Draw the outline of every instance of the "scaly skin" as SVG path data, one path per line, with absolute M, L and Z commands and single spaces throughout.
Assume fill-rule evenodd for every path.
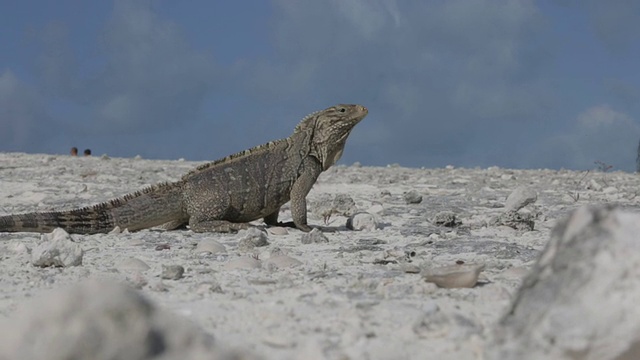
M 158 184 L 119 198 L 95 205 L 66 211 L 44 212 L 0 216 L 0 232 L 48 232 L 60 227 L 71 233 L 88 234 L 109 232 L 117 226 L 124 230 L 134 231 L 162 225 L 169 230 L 186 224 L 195 232 L 229 232 L 248 227 L 248 222 L 262 218 L 269 226 L 291 226 L 308 232 L 312 229 L 307 223 L 306 196 L 322 171 L 326 170 L 341 158 L 347 138 L 354 126 L 367 115 L 368 109 L 359 105 L 338 105 L 306 116 L 296 127 L 291 136 L 264 144 L 197 167 L 175 182 Z M 293 223 L 278 223 L 278 214 L 281 206 L 290 201 Z

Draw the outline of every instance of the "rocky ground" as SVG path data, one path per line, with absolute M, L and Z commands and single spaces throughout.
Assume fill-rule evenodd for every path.
M 70 317 L 77 311 L 80 321 L 91 322 L 77 294 L 66 298 L 50 294 L 49 289 L 63 289 L 91 278 L 88 293 L 120 291 L 112 282 L 128 284 L 139 291 L 151 307 L 189 321 L 213 336 L 215 345 L 250 358 L 279 359 L 481 359 L 490 343 L 496 325 L 510 308 L 526 274 L 530 272 L 559 220 L 566 218 L 571 211 L 588 204 L 613 204 L 627 212 L 638 213 L 639 177 L 631 173 L 597 171 L 512 170 L 493 167 L 486 169 L 415 169 L 396 166 L 368 167 L 356 165 L 336 166 L 323 173 L 309 195 L 309 222 L 321 229 L 309 235 L 295 229 L 265 228 L 260 221 L 255 222 L 258 228 L 236 234 L 197 234 L 187 230 L 165 231 L 159 229 L 83 236 L 60 233 L 45 239 L 34 233 L 0 233 L 0 315 L 11 328 L 20 320 L 13 313 L 34 298 L 46 307 L 48 297 L 69 303 Z M 175 180 L 199 163 L 192 162 L 0 153 L 0 215 L 77 207 L 104 201 L 158 182 Z M 64 254 L 47 258 L 52 243 L 61 244 Z M 291 216 L 286 205 L 280 216 L 285 222 Z M 53 322 L 63 321 L 50 314 Z M 162 321 L 170 326 L 180 322 Z M 107 280 L 104 287 L 94 285 Z

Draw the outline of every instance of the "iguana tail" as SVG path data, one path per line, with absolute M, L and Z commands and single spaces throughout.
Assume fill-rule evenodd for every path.
M 44 212 L 37 212 L 14 215 L 0 216 L 0 232 L 49 232 L 59 227 L 70 233 L 83 234 L 108 233 L 117 226 L 122 230 L 126 229 L 133 231 L 153 227 L 171 221 L 187 220 L 183 207 L 181 182 L 154 185 L 124 196 L 98 204 L 81 208 L 64 211 Z

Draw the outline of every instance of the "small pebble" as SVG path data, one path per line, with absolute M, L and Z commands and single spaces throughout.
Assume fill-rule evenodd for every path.
M 417 265 L 410 263 L 401 263 L 400 267 L 402 271 L 403 271 L 406 273 L 419 273 L 421 272 L 421 268 Z
M 418 314 L 411 327 L 414 333 L 420 338 L 442 338 L 448 336 L 452 330 L 451 320 L 449 316 L 441 310 L 436 303 L 433 308 L 429 309 L 422 314 Z
M 28 246 L 23 243 L 15 243 L 7 246 L 7 250 L 19 255 L 20 254 L 27 254 L 31 251 Z
M 435 225 L 447 227 L 456 227 L 462 223 L 457 219 L 456 214 L 450 211 L 442 211 L 437 213 L 432 220 L 432 223 Z
M 132 238 L 127 241 L 127 245 L 132 246 L 141 246 L 146 244 L 144 240 L 135 238 Z
M 406 203 L 409 204 L 417 204 L 421 202 L 422 202 L 422 195 L 421 195 L 415 190 L 411 190 L 411 191 L 404 193 L 403 197 Z
M 132 287 L 136 289 L 141 289 L 148 284 L 148 280 L 139 272 L 135 272 L 128 280 Z
M 118 270 L 123 270 L 144 271 L 150 269 L 149 265 L 143 261 L 139 259 L 131 257 L 130 257 L 123 259 L 117 266 Z
M 71 236 L 64 230 L 60 228 L 56 228 L 50 233 L 41 235 L 42 243 L 35 247 L 32 252 L 31 259 L 32 265 L 40 267 L 65 267 L 82 265 L 84 252 L 81 246 L 72 240 Z
M 277 255 L 265 260 L 265 265 L 269 270 L 287 268 L 302 265 L 302 262 L 286 255 Z
M 514 229 L 518 230 L 527 231 L 533 231 L 535 224 L 535 216 L 530 213 L 523 213 L 512 211 L 507 211 L 496 216 L 498 217 L 493 218 L 489 221 L 489 225 L 494 226 L 507 226 Z
M 204 295 L 211 293 L 223 293 L 223 291 L 219 283 L 215 282 L 205 282 L 198 285 L 196 291 L 197 294 Z
M 587 187 L 587 189 L 589 189 L 597 191 L 601 191 L 603 188 L 604 187 L 595 180 L 596 179 L 591 179 Z
M 465 264 L 463 265 L 450 265 L 426 270 L 422 272 L 422 275 L 427 282 L 435 283 L 438 287 L 447 288 L 470 288 L 476 286 L 480 272 L 484 269 L 484 265 L 470 264 Z
M 374 230 L 378 228 L 378 222 L 375 217 L 371 214 L 365 212 L 361 212 L 353 215 L 348 218 L 346 223 L 346 227 L 351 230 L 361 231 L 362 230 L 370 231 Z
M 272 334 L 268 334 L 264 336 L 263 335 L 262 340 L 263 344 L 274 348 L 283 349 L 292 348 L 296 346 L 296 342 L 292 338 L 283 336 L 279 336 Z
M 275 235 L 286 235 L 289 233 L 286 227 L 281 227 L 277 226 L 275 227 L 270 227 L 268 230 L 270 234 Z
M 470 181 L 470 179 L 466 178 L 456 178 L 451 181 L 452 184 L 459 185 L 465 185 L 469 183 Z
M 239 251 L 246 252 L 250 251 L 257 247 L 260 247 L 269 245 L 268 239 L 266 234 L 262 231 L 256 228 L 251 228 L 241 231 L 239 234 L 238 249 Z
M 522 279 L 529 274 L 531 270 L 525 267 L 517 266 L 519 267 L 512 267 L 503 271 L 499 274 L 501 277 L 508 278 Z
M 152 290 L 158 292 L 167 292 L 169 289 L 169 287 L 161 281 L 158 281 L 153 283 L 148 287 Z
M 301 235 L 301 244 L 321 243 L 325 243 L 329 242 L 329 239 L 322 232 L 322 231 L 316 228 L 313 228 L 309 233 L 305 233 Z
M 184 269 L 185 268 L 180 265 L 167 265 L 169 266 L 162 265 L 162 270 L 161 277 L 162 279 L 173 280 L 177 280 L 182 278 L 184 273 Z
M 225 263 L 224 267 L 226 270 L 247 269 L 256 269 L 261 267 L 261 262 L 253 257 L 245 256 L 233 259 Z
M 525 187 L 519 187 L 514 190 L 511 193 L 507 198 L 505 204 L 505 211 L 517 211 L 529 204 L 537 202 L 537 193 L 535 190 Z
M 118 234 L 122 233 L 121 227 L 117 226 L 109 232 L 107 233 L 110 234 Z
M 384 209 L 383 205 L 379 203 L 376 203 L 369 207 L 366 212 L 374 214 L 381 214 L 384 210 Z
M 327 224 L 333 215 L 349 216 L 357 212 L 358 210 L 354 200 L 349 194 L 338 194 L 334 196 L 326 195 L 321 196 L 318 200 L 312 202 L 313 213 L 317 216 L 323 218 L 325 224 Z
M 206 240 L 199 241 L 195 249 L 197 253 L 202 253 L 204 252 L 214 254 L 222 253 L 226 253 L 226 247 L 218 241 L 211 239 L 204 239 Z

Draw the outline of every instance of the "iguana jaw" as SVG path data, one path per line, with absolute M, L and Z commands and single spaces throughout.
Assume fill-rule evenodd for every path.
M 368 113 L 368 109 L 361 105 L 349 104 L 342 104 L 327 109 L 319 113 L 315 120 L 312 142 L 313 155 L 321 162 L 323 170 L 327 170 L 331 166 L 339 160 L 343 152 L 346 140 L 354 126 L 358 124 Z

